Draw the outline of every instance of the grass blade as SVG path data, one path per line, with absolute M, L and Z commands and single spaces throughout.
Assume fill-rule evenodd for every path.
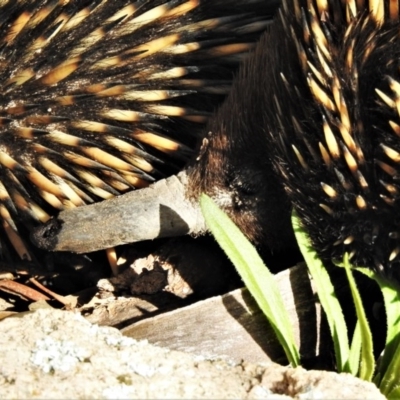
M 263 262 L 255 249 L 245 237 L 239 229 L 229 218 L 206 194 L 201 195 L 200 203 L 205 220 L 208 227 L 221 247 L 235 266 L 242 278 L 246 286 L 257 302 L 260 308 L 267 317 L 277 336 L 279 341 L 283 347 L 287 357 L 292 366 L 298 366 L 300 358 L 298 349 L 296 345 L 292 328 L 289 317 L 276 283 L 273 276 Z
M 400 343 L 400 289 L 399 285 L 389 280 L 369 269 L 365 268 L 357 268 L 357 270 L 373 279 L 378 283 L 383 295 L 385 305 L 387 320 L 387 333 L 385 351 L 383 356 L 379 363 L 378 369 L 379 367 L 378 375 L 380 378 L 375 380 L 377 385 L 385 395 L 393 388 L 396 383 L 400 382 L 400 368 L 392 370 L 389 369 L 394 368 L 395 363 L 393 363 L 395 353 L 400 358 L 400 353 L 399 349 Z
M 375 367 L 375 362 L 373 352 L 373 343 L 372 336 L 360 295 L 350 266 L 348 253 L 346 253 L 344 257 L 344 265 L 346 273 L 355 306 L 362 339 L 361 355 L 361 359 L 359 375 L 360 378 L 367 381 L 371 381 Z
M 292 224 L 299 247 L 308 267 L 310 273 L 316 285 L 319 299 L 327 317 L 328 323 L 333 341 L 338 372 L 350 372 L 348 363 L 349 357 L 349 343 L 347 333 L 347 328 L 341 307 L 337 298 L 329 276 L 322 262 L 312 248 L 308 236 L 301 227 L 297 215 L 293 211 L 292 218 Z
M 400 397 L 400 387 L 397 387 L 391 391 L 387 397 L 390 400 L 398 400 Z
M 349 370 L 352 375 L 357 376 L 360 368 L 360 362 L 361 354 L 362 340 L 360 323 L 358 322 L 357 322 L 352 341 L 350 349 L 349 361 L 348 362 Z
M 387 398 L 392 399 L 396 399 L 400 398 L 397 396 L 400 392 L 400 345 L 398 345 L 396 351 L 391 354 L 391 361 L 389 365 L 382 378 L 380 386 L 381 391 Z

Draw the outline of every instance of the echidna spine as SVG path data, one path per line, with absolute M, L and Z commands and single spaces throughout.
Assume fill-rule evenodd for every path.
M 399 136 L 400 109 L 399 104 L 400 87 L 399 60 L 400 51 L 399 22 L 399 5 L 397 1 L 376 0 L 371 2 L 345 1 L 319 1 L 285 0 L 280 14 L 265 44 L 273 67 L 266 73 L 273 76 L 268 93 L 275 93 L 274 100 L 266 100 L 270 106 L 268 116 L 269 148 L 273 156 L 276 169 L 283 181 L 290 198 L 312 240 L 314 246 L 325 260 L 335 259 L 341 261 L 346 251 L 355 265 L 372 267 L 390 276 L 398 270 L 400 249 L 399 234 L 400 215 L 398 202 L 400 193 L 399 180 L 400 145 Z M 280 38 L 279 49 L 274 43 Z

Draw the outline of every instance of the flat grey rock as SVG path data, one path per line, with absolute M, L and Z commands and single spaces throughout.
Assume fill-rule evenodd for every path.
M 164 399 L 168 398 L 187 399 L 216 398 L 223 399 L 238 398 L 271 399 L 292 397 L 297 398 L 385 399 L 373 384 L 363 382 L 346 374 L 340 375 L 329 372 L 314 371 L 308 372 L 300 368 L 296 369 L 286 368 L 273 363 L 257 364 L 242 362 L 235 364 L 224 361 L 208 361 L 195 356 L 150 345 L 145 341 L 138 341 L 125 337 L 117 329 L 92 325 L 77 313 L 53 310 L 40 310 L 20 318 L 8 318 L 0 322 L 0 398 L 15 399 L 116 399 L 135 398 L 148 399 L 153 398 Z

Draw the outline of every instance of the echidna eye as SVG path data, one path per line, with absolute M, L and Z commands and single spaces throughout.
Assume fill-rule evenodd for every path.
M 256 186 L 247 184 L 244 184 L 238 188 L 240 193 L 243 195 L 248 196 L 253 196 L 257 194 L 258 192 L 258 190 Z
M 258 194 L 260 190 L 260 182 L 258 182 L 257 177 L 249 171 L 242 171 L 240 175 L 236 175 L 232 180 L 229 186 L 239 197 L 243 196 L 247 197 L 254 196 Z

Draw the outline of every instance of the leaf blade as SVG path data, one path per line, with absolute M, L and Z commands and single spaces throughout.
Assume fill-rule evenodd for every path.
M 295 343 L 293 331 L 288 314 L 276 283 L 273 276 L 263 262 L 255 249 L 245 237 L 239 229 L 229 218 L 213 201 L 209 196 L 202 194 L 200 200 L 200 205 L 207 225 L 217 241 L 235 266 L 242 278 L 246 286 L 257 302 L 260 308 L 267 317 L 277 336 L 279 341 L 283 347 L 289 361 L 294 367 L 300 365 L 300 360 L 299 351 Z M 266 298 L 265 293 L 268 293 L 268 301 Z
M 348 253 L 346 253 L 344 257 L 344 266 L 355 306 L 362 339 L 361 354 L 361 361 L 359 375 L 360 378 L 371 382 L 375 367 L 375 363 L 373 351 L 373 345 L 372 334 L 367 319 L 360 295 L 350 266 Z
M 319 299 L 327 317 L 329 327 L 334 344 L 334 349 L 338 371 L 341 372 L 350 372 L 348 362 L 350 353 L 349 344 L 347 333 L 347 328 L 341 306 L 337 298 L 329 276 L 323 264 L 312 247 L 308 236 L 301 226 L 298 216 L 293 211 L 292 216 L 292 223 L 298 245 L 314 281 L 316 285 Z

